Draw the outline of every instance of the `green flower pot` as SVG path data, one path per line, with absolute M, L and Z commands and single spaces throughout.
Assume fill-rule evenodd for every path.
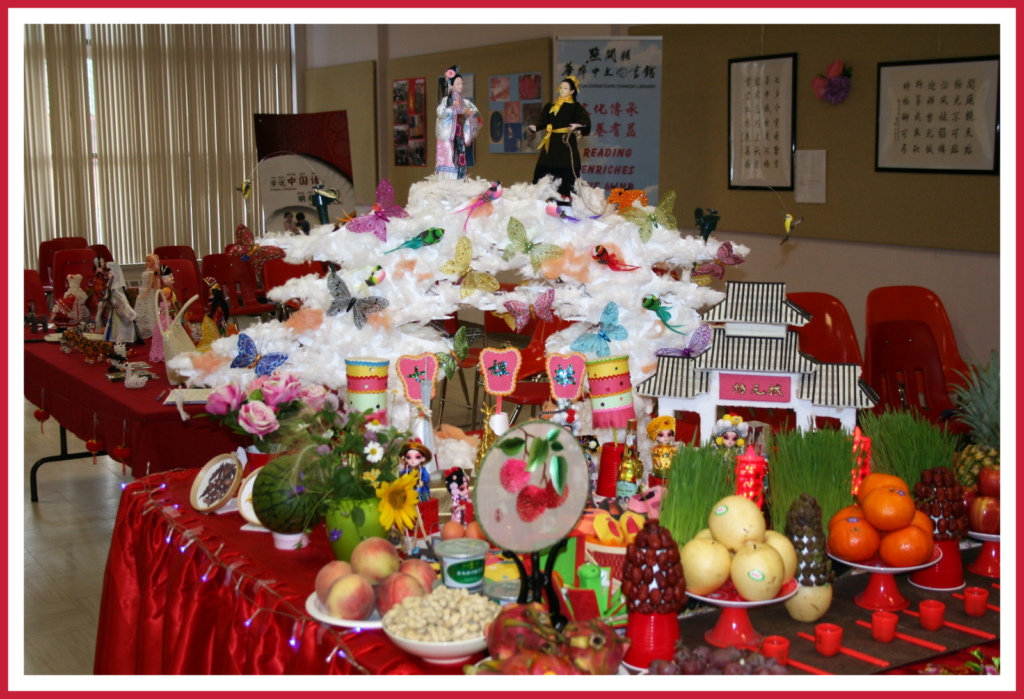
M 380 500 L 376 497 L 359 501 L 340 501 L 332 503 L 326 514 L 326 529 L 336 559 L 349 562 L 353 551 L 360 542 L 371 537 L 386 538 L 387 533 L 380 523 L 378 507 Z M 353 519 L 352 512 L 357 509 L 363 512 L 363 522 L 358 527 Z

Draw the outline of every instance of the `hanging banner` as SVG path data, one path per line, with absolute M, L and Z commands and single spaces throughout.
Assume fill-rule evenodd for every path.
M 341 200 L 328 205 L 327 211 L 331 221 L 355 210 L 356 201 L 352 183 L 352 167 L 346 111 L 288 115 L 254 114 L 254 134 L 259 165 L 254 176 L 254 187 L 258 186 L 265 232 L 286 231 L 286 221 L 295 224 L 297 214 L 301 213 L 312 228 L 321 224 L 312 198 L 314 186 L 326 186 L 338 191 Z
M 591 132 L 579 145 L 582 163 L 581 178 L 591 185 L 610 190 L 616 188 L 645 190 L 650 204 L 656 204 L 658 195 L 660 132 L 660 101 L 662 78 L 662 37 L 598 37 L 566 38 L 558 37 L 554 85 L 569 75 L 577 76 L 580 86 L 580 99 L 591 117 Z

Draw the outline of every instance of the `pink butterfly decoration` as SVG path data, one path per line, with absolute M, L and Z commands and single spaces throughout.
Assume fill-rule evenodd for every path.
M 371 232 L 383 242 L 387 242 L 387 231 L 386 224 L 393 218 L 404 218 L 408 216 L 408 212 L 401 207 L 394 204 L 394 190 L 389 180 L 385 179 L 380 182 L 376 191 L 376 202 L 371 212 L 353 219 L 346 224 L 346 230 L 359 233 Z
M 675 357 L 694 358 L 704 353 L 711 345 L 713 334 L 711 327 L 706 324 L 701 324 L 691 335 L 688 345 L 684 349 L 674 348 L 663 348 L 656 351 L 656 356 L 663 357 Z
M 709 263 L 700 266 L 694 271 L 694 275 L 707 275 L 709 274 L 719 280 L 723 278 L 725 271 L 723 265 L 733 266 L 745 262 L 744 258 L 734 252 L 731 241 L 727 241 L 720 246 L 715 256 L 715 260 Z
M 531 304 L 511 300 L 503 303 L 506 309 L 513 317 L 515 322 L 515 332 L 520 333 L 530 321 L 531 315 Z M 554 289 L 549 289 L 540 295 L 532 307 L 537 316 L 547 322 L 554 322 L 555 318 L 551 309 L 554 297 Z

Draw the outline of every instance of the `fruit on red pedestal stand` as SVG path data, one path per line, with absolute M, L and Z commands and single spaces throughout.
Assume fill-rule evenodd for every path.
M 979 496 L 972 501 L 969 510 L 970 527 L 972 531 L 984 534 L 1000 534 L 999 520 L 1000 516 L 1000 502 L 998 498 Z
M 980 471 L 977 484 L 979 494 L 986 497 L 1000 498 L 1000 465 L 997 464 L 993 466 L 986 466 Z
M 915 507 L 929 517 L 935 525 L 934 534 L 935 541 L 943 541 L 948 539 L 959 540 L 965 538 L 968 525 L 964 489 L 957 481 L 951 469 L 943 467 L 938 467 L 923 471 L 920 482 L 915 485 L 913 492 Z

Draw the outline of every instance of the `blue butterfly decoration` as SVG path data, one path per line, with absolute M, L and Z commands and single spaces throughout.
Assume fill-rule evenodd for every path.
M 627 339 L 629 331 L 623 326 L 618 324 L 618 308 L 616 302 L 609 302 L 603 310 L 599 326 L 596 333 L 590 333 L 582 335 L 572 342 L 570 346 L 571 350 L 583 352 L 595 352 L 599 358 L 610 355 L 610 344 L 612 340 L 621 341 Z
M 260 354 L 253 339 L 244 334 L 239 334 L 238 346 L 239 352 L 231 364 L 231 368 L 255 368 L 257 376 L 268 376 L 287 361 L 288 355 L 281 353 Z

